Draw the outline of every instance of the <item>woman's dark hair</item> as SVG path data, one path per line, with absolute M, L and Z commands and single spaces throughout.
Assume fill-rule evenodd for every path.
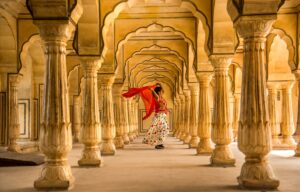
M 155 89 L 154 90 L 156 94 L 160 94 L 158 93 L 162 91 L 162 87 L 160 83 L 157 83 Z

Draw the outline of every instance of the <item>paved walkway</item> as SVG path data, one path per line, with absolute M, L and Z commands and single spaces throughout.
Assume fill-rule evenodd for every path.
M 141 138 L 137 139 L 134 143 L 129 145 L 123 150 L 119 150 L 115 156 L 104 156 L 104 166 L 100 168 L 78 168 L 77 161 L 80 157 L 82 146 L 78 144 L 74 146 L 69 158 L 73 174 L 76 177 L 75 186 L 71 191 L 90 192 L 96 191 L 103 192 L 211 192 L 228 191 L 226 192 L 241 191 L 237 186 L 236 178 L 239 174 L 241 166 L 243 162 L 243 156 L 237 149 L 236 144 L 232 144 L 232 148 L 237 161 L 236 167 L 226 168 L 217 168 L 209 166 L 209 156 L 195 156 L 195 149 L 190 149 L 175 138 L 169 137 L 166 143 L 166 149 L 162 150 L 154 150 L 153 147 L 141 144 Z M 279 190 L 285 192 L 295 192 L 300 190 L 300 158 L 296 158 L 292 157 L 294 151 L 273 151 L 270 156 L 270 160 L 275 172 L 281 183 Z M 41 166 L 33 167 L 4 167 L 0 168 L 0 191 L 11 192 L 25 192 L 34 191 L 33 186 L 33 182 L 39 175 L 41 170 Z

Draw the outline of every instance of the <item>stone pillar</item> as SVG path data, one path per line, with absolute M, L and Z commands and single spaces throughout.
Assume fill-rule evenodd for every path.
M 245 155 L 245 162 L 242 167 L 240 176 L 238 177 L 238 181 L 241 187 L 252 188 L 265 188 L 274 189 L 279 186 L 279 182 L 275 177 L 267 156 L 271 149 L 271 130 L 269 126 L 269 118 L 266 88 L 265 56 L 266 37 L 269 33 L 273 23 L 276 19 L 276 15 L 260 15 L 258 16 L 242 16 L 237 19 L 234 24 L 239 34 L 244 40 L 244 57 L 241 100 L 241 109 L 239 125 L 238 140 L 238 147 Z
M 279 147 L 281 144 L 280 139 L 279 141 L 280 128 L 278 125 L 278 121 L 276 111 L 277 111 L 276 107 L 277 89 L 277 83 L 275 82 L 268 82 L 268 100 L 269 118 L 269 125 L 271 130 L 272 136 L 272 142 L 273 148 L 275 147 Z
M 101 141 L 101 128 L 99 111 L 98 94 L 97 73 L 100 67 L 100 63 L 99 58 L 87 57 L 81 57 L 81 65 L 84 72 L 85 84 L 85 89 L 83 99 L 83 118 L 81 134 L 80 141 L 84 144 L 84 148 L 82 154 L 82 158 L 78 162 L 79 166 L 101 166 L 102 159 L 101 158 L 99 144 Z
M 181 106 L 180 117 L 180 133 L 179 138 L 182 142 L 185 137 L 185 99 L 184 95 L 180 95 Z
M 198 135 L 200 139 L 200 141 L 197 148 L 197 154 L 200 155 L 212 154 L 211 139 L 211 112 L 209 104 L 209 87 L 212 76 L 212 74 L 203 72 L 204 73 L 199 73 L 197 74 L 199 82 L 199 107 L 198 128 Z
M 185 138 L 184 137 L 183 141 L 185 144 L 189 144 L 191 140 L 190 129 L 190 118 L 191 102 L 191 94 L 189 90 L 185 90 L 184 92 L 185 100 L 185 120 L 184 124 Z
M 177 115 L 177 106 L 178 108 L 176 99 L 172 100 L 174 101 L 173 114 L 173 136 L 177 135 L 176 134 L 177 128 L 176 123 L 177 125 L 177 117 L 176 119 Z
M 181 108 L 180 99 L 176 97 L 175 100 L 177 105 L 176 106 L 176 114 L 175 119 L 176 117 L 176 128 L 174 136 L 177 138 L 179 138 L 180 130 L 180 110 Z
M 300 109 L 299 111 L 300 107 L 300 71 L 296 71 L 295 73 L 296 81 L 297 79 L 298 91 L 298 108 L 297 123 L 296 133 L 295 134 L 298 138 L 298 142 L 297 147 L 295 151 L 295 157 L 300 157 L 300 138 L 299 140 L 300 136 Z
M 212 128 L 212 139 L 215 144 L 215 148 L 212 153 L 211 160 L 211 165 L 216 166 L 232 166 L 235 164 L 235 160 L 229 146 L 232 140 L 232 130 L 230 124 L 229 115 L 228 80 L 228 70 L 232 60 L 232 55 L 214 55 L 210 57 L 210 58 L 214 67 L 215 75 L 215 87 L 214 108 Z
M 296 70 L 298 71 L 295 71 L 294 75 L 295 75 L 298 88 L 298 109 L 300 109 L 300 71 Z M 297 121 L 296 133 L 295 134 L 298 138 L 299 141 L 300 135 L 300 110 L 298 110 Z
M 114 81 L 115 76 L 114 75 L 106 74 L 99 74 L 100 90 L 102 93 L 103 118 L 102 123 L 102 137 L 101 154 L 104 155 L 115 155 L 116 149 L 114 142 L 114 139 L 116 135 L 116 131 L 114 119 L 113 103 L 112 94 L 112 85 Z
M 134 124 L 133 114 L 132 107 L 133 98 L 128 98 L 127 100 L 128 114 L 129 130 L 129 134 L 128 134 L 130 142 L 133 142 L 134 138 L 133 130 Z
M 19 152 L 21 151 L 20 147 L 17 143 L 17 139 L 19 138 L 20 132 L 19 112 L 18 101 L 18 85 L 22 76 L 18 74 L 10 74 L 9 76 L 8 74 L 9 82 L 9 144 L 7 150 L 13 152 Z
M 74 143 L 78 143 L 79 142 L 81 126 L 81 97 L 79 96 L 74 96 L 73 99 L 73 125 L 72 123 L 73 129 L 73 141 Z
M 198 124 L 199 106 L 199 84 L 197 83 L 190 83 L 189 85 L 191 92 L 191 99 L 190 116 L 189 114 L 190 122 L 190 131 L 191 139 L 189 143 L 189 148 L 197 148 L 197 147 L 199 143 L 198 128 Z
M 138 100 L 135 100 L 134 103 L 134 110 L 135 114 L 134 112 L 135 118 L 135 126 L 134 133 L 134 137 L 137 138 L 139 133 L 138 129 L 139 125 L 139 120 L 138 113 L 139 109 Z
M 123 97 L 122 98 L 122 104 L 121 113 L 123 114 L 124 120 L 123 140 L 125 145 L 129 144 L 130 143 L 129 136 L 129 129 L 128 114 L 127 99 Z
M 122 112 L 122 103 L 121 98 L 122 84 L 115 84 L 114 87 L 114 95 L 113 95 L 115 106 L 115 118 L 116 132 L 115 145 L 117 149 L 121 149 L 124 148 L 124 142 L 123 138 L 124 134 L 124 122 L 125 120 L 124 115 Z
M 40 178 L 34 182 L 34 187 L 39 190 L 56 189 L 67 189 L 72 187 L 74 181 L 68 161 L 68 154 L 72 148 L 72 129 L 70 121 L 67 80 L 66 59 L 66 48 L 67 42 L 71 34 L 70 27 L 74 27 L 68 20 L 47 20 L 45 21 L 35 21 L 35 24 L 39 27 L 41 38 L 43 39 L 45 51 L 45 68 L 44 91 L 42 117 L 41 115 L 42 121 L 40 131 L 40 150 L 45 154 L 46 158 L 41 174 Z
M 233 137 L 234 141 L 237 141 L 238 129 L 238 125 L 240 114 L 240 102 L 241 94 L 239 93 L 235 93 L 234 96 L 234 104 L 233 121 L 233 126 L 232 124 L 233 130 Z
M 282 139 L 281 146 L 287 148 L 295 149 L 296 145 L 296 143 L 293 137 L 293 135 L 295 131 L 293 116 L 292 96 L 292 88 L 294 84 L 294 82 L 290 81 L 291 82 L 286 82 L 282 84 L 282 125 L 281 129 L 282 133 Z

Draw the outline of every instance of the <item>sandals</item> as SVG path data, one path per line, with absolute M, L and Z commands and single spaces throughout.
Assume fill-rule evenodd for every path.
M 156 144 L 155 149 L 164 149 L 165 148 L 161 143 L 161 145 L 157 145 Z

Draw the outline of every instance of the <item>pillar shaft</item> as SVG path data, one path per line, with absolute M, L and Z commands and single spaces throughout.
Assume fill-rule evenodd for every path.
M 185 122 L 184 126 L 185 125 L 184 129 L 185 133 L 184 143 L 187 144 L 189 144 L 191 140 L 190 129 L 190 121 L 191 99 L 191 94 L 189 90 L 187 90 L 184 92 L 185 100 Z
M 9 144 L 7 150 L 10 151 L 15 152 L 19 152 L 21 151 L 20 147 L 17 143 L 17 139 L 19 138 L 20 132 L 19 112 L 18 103 L 18 86 L 21 76 L 22 75 L 15 74 L 7 76 L 9 77 Z
M 268 161 L 267 156 L 271 149 L 271 130 L 269 126 L 269 117 L 267 101 L 266 87 L 265 56 L 265 48 L 266 36 L 268 35 L 273 23 L 276 19 L 276 15 L 262 15 L 260 16 L 242 16 L 235 22 L 235 26 L 239 34 L 244 40 L 244 59 L 242 79 L 241 105 L 241 109 L 238 136 L 238 147 L 245 155 L 245 162 L 242 167 L 240 176 L 237 178 L 240 186 L 248 188 L 277 188 L 280 182 L 276 179 L 271 166 Z
M 128 110 L 128 114 L 129 130 L 129 136 L 130 142 L 133 142 L 134 138 L 134 122 L 133 107 L 132 108 L 133 104 L 132 105 L 133 101 L 133 98 L 128 98 L 127 103 Z
M 77 162 L 81 166 L 100 166 L 102 161 L 100 153 L 99 144 L 101 140 L 101 128 L 99 112 L 98 94 L 97 75 L 98 70 L 100 67 L 100 62 L 98 58 L 86 57 L 81 58 L 81 65 L 84 71 L 85 85 L 85 90 L 83 98 L 84 99 L 83 116 L 82 128 L 81 133 L 80 140 L 84 145 L 84 149 L 82 154 L 82 158 Z
M 116 132 L 115 145 L 117 149 L 124 148 L 124 142 L 123 138 L 124 132 L 124 122 L 125 120 L 124 115 L 122 112 L 122 102 L 121 98 L 122 84 L 115 84 L 114 87 L 114 92 L 115 114 L 115 118 Z
M 233 121 L 233 126 L 232 124 L 233 130 L 233 137 L 234 141 L 237 141 L 238 129 L 239 120 L 240 114 L 240 108 L 241 94 L 239 93 L 235 93 L 234 96 L 234 104 Z
M 102 137 L 101 154 L 104 155 L 114 155 L 116 151 L 116 148 L 114 143 L 114 139 L 116 135 L 116 129 L 114 119 L 113 103 L 112 94 L 112 85 L 114 81 L 114 75 L 102 74 L 100 75 L 99 76 L 100 87 L 100 91 L 102 91 L 102 104 L 103 108 L 102 133 Z
M 130 143 L 129 136 L 129 125 L 130 127 L 128 120 L 129 116 L 128 118 L 128 114 L 127 99 L 123 97 L 122 98 L 122 104 L 121 113 L 123 114 L 124 120 L 124 131 L 123 136 L 124 144 L 126 144 L 126 145 Z
M 232 140 L 232 130 L 230 124 L 229 115 L 228 80 L 228 68 L 231 63 L 232 55 L 214 55 L 210 57 L 214 67 L 215 73 L 215 87 L 214 108 L 212 128 L 212 139 L 215 144 L 215 148 L 212 153 L 211 160 L 211 164 L 214 166 L 232 166 L 235 164 L 235 160 L 229 146 Z
M 70 30 L 70 26 L 72 26 L 69 21 L 62 20 L 58 21 L 50 21 L 36 21 L 35 23 L 38 27 L 44 43 L 45 52 L 45 69 L 44 92 L 43 102 L 44 106 L 42 112 L 42 120 L 40 132 L 40 150 L 46 155 L 46 161 L 43 167 L 40 178 L 34 182 L 34 187 L 41 190 L 50 189 L 67 189 L 73 186 L 74 180 L 67 160 L 67 156 L 72 147 L 72 130 L 70 120 L 68 94 L 66 60 L 66 49 L 67 41 L 71 35 Z
M 180 109 L 180 131 L 179 138 L 182 142 L 185 136 L 185 99 L 184 95 L 180 95 L 181 108 Z
M 296 147 L 296 143 L 293 137 L 293 135 L 295 131 L 293 116 L 292 96 L 292 88 L 294 84 L 294 82 L 287 82 L 282 84 L 282 128 L 281 126 L 282 132 L 282 146 L 289 148 L 294 148 Z
M 79 96 L 74 96 L 73 101 L 73 125 L 72 123 L 73 129 L 73 141 L 74 143 L 78 143 L 79 142 L 81 126 L 81 101 L 80 103 L 81 97 Z
M 268 83 L 268 100 L 269 118 L 269 125 L 271 130 L 272 136 L 272 142 L 273 148 L 275 147 L 279 147 L 281 143 L 279 139 L 280 129 L 279 125 L 278 124 L 278 120 L 276 112 L 277 111 L 276 106 L 277 90 L 276 83 Z
M 200 73 L 198 74 L 199 84 L 199 112 L 198 131 L 198 135 L 200 139 L 200 141 L 197 148 L 197 154 L 202 155 L 211 154 L 212 150 L 211 143 L 211 113 L 209 103 L 209 87 L 211 79 L 211 73 Z
M 191 139 L 189 143 L 189 148 L 197 148 L 197 147 L 199 143 L 198 128 L 198 123 L 199 105 L 199 87 L 198 83 L 189 84 L 189 85 L 191 92 L 191 99 L 190 116 L 189 114 L 190 122 L 190 131 Z

